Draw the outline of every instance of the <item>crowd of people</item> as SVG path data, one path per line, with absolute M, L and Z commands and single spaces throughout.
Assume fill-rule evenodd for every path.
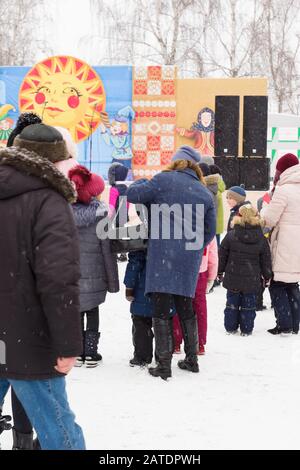
M 99 337 L 99 306 L 104 303 L 108 292 L 116 293 L 120 291 L 117 257 L 112 251 L 110 239 L 98 236 L 97 225 L 106 217 L 119 227 L 128 223 L 129 204 L 145 204 L 150 215 L 152 206 L 171 207 L 177 205 L 184 211 L 189 207 L 194 239 L 183 229 L 179 238 L 173 229 L 166 238 L 159 227 L 158 236 L 153 236 L 151 217 L 148 221 L 149 233 L 147 249 L 130 252 L 118 260 L 128 262 L 124 282 L 132 320 L 133 357 L 129 361 L 129 366 L 148 367 L 149 375 L 166 380 L 172 376 L 172 355 L 180 352 L 183 341 L 185 358 L 178 361 L 178 368 L 193 373 L 199 373 L 198 356 L 205 354 L 207 335 L 207 309 L 206 296 L 221 284 L 228 291 L 224 314 L 224 326 L 227 334 L 252 335 L 257 310 L 263 309 L 263 292 L 268 286 L 277 323 L 268 333 L 285 335 L 298 334 L 300 317 L 300 248 L 297 242 L 300 230 L 297 214 L 300 201 L 300 167 L 298 157 L 288 153 L 278 160 L 272 189 L 254 206 L 249 202 L 244 187 L 236 186 L 227 189 L 226 198 L 230 210 L 227 231 L 224 235 L 224 213 L 222 193 L 226 190 L 221 171 L 211 158 L 204 158 L 193 148 L 183 145 L 175 153 L 169 166 L 150 180 L 142 179 L 125 185 L 128 169 L 116 162 L 109 168 L 108 179 L 110 185 L 109 206 L 103 201 L 104 179 L 78 163 L 75 144 L 66 129 L 47 126 L 35 114 L 21 115 L 5 149 L 0 151 L 0 213 L 5 222 L 1 230 L 0 303 L 0 340 L 5 346 L 5 358 L 0 357 L 0 433 L 11 428 L 11 418 L 1 412 L 6 394 L 11 386 L 13 419 L 13 449 L 85 449 L 84 435 L 68 403 L 64 379 L 73 366 L 95 368 L 103 358 L 98 350 Z M 120 204 L 122 195 L 127 197 L 126 216 L 121 219 Z M 196 250 L 190 246 L 200 238 L 202 242 Z M 199 221 L 199 205 L 202 209 Z

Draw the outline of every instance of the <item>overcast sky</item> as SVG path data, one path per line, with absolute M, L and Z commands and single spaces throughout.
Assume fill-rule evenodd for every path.
M 65 54 L 74 56 L 89 61 L 89 50 L 88 41 L 84 41 L 80 38 L 83 38 L 90 33 L 91 23 L 90 9 L 89 7 L 90 3 L 89 0 L 52 0 L 48 2 L 49 16 L 53 16 L 53 20 L 47 29 L 47 41 L 53 51 L 54 55 L 58 55 Z

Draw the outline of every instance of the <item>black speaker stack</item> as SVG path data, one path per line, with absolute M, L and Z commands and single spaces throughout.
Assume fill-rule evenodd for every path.
M 243 157 L 238 157 L 240 118 L 240 96 L 216 96 L 215 109 L 215 163 L 221 168 L 224 180 L 227 187 L 243 184 L 246 190 L 254 190 L 261 191 L 269 189 L 270 179 L 270 159 L 266 158 L 267 150 L 267 124 L 268 102 L 267 96 L 244 96 L 243 135 Z

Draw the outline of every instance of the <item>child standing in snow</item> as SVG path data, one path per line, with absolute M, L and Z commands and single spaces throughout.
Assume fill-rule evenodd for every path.
M 83 166 L 77 166 L 69 171 L 69 178 L 75 184 L 78 196 L 77 203 L 72 205 L 79 236 L 81 277 L 80 282 L 80 307 L 83 337 L 83 353 L 77 360 L 77 366 L 81 366 L 85 363 L 86 367 L 96 367 L 103 357 L 98 353 L 98 344 L 100 336 L 99 329 L 99 305 L 104 303 L 107 292 L 115 293 L 119 291 L 118 272 L 116 258 L 111 252 L 109 239 L 98 239 L 96 231 L 97 225 L 101 219 L 107 215 L 107 206 L 98 200 L 105 187 L 103 179 L 98 175 L 92 173 Z
M 217 241 L 215 237 L 205 249 L 203 254 L 197 285 L 195 296 L 193 300 L 193 308 L 196 314 L 197 319 L 199 346 L 198 355 L 205 355 L 205 348 L 207 337 L 207 306 L 206 295 L 212 287 L 217 276 L 218 270 L 218 252 Z M 174 353 L 180 353 L 180 346 L 182 342 L 182 331 L 178 314 L 173 319 L 174 341 Z
M 218 275 L 220 279 L 225 274 L 223 285 L 227 290 L 227 304 L 226 302 L 224 325 L 228 334 L 235 334 L 240 326 L 241 336 L 247 336 L 252 334 L 256 314 L 255 310 L 256 306 L 256 296 L 260 289 L 261 285 L 261 278 L 263 278 L 265 283 L 269 282 L 272 276 L 271 252 L 267 241 L 263 234 L 262 227 L 263 222 L 256 211 L 249 202 L 239 208 L 238 215 L 233 218 L 233 228 L 225 237 L 221 244 L 219 252 L 219 262 Z
M 147 251 L 138 251 L 129 253 L 129 259 L 125 275 L 124 283 L 126 287 L 126 299 L 131 302 L 130 309 L 132 317 L 132 338 L 134 349 L 134 353 L 133 357 L 129 362 L 130 366 L 144 366 L 152 362 L 153 352 L 153 336 L 152 326 L 153 306 L 150 296 L 145 296 L 146 266 Z
M 227 232 L 228 232 L 233 228 L 232 225 L 233 218 L 238 215 L 239 211 L 239 208 L 246 203 L 246 194 L 245 189 L 241 186 L 233 186 L 227 190 L 226 196 L 227 202 L 230 208 L 230 214 L 227 227 Z
M 120 207 L 120 197 L 125 196 L 128 188 L 124 182 L 128 175 L 129 169 L 122 164 L 116 162 L 111 165 L 108 171 L 108 181 L 111 186 L 109 194 L 109 217 L 116 217 L 115 223 L 116 227 L 122 227 L 128 222 L 129 218 L 128 211 L 129 207 L 128 203 L 125 208 L 125 206 Z M 119 255 L 118 260 L 121 261 L 127 261 L 127 257 L 124 253 Z M 120 210 L 120 213 L 117 212 Z

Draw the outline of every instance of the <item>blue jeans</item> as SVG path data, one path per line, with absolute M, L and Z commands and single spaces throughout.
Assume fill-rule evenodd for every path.
M 15 393 L 22 404 L 31 423 L 36 432 L 40 443 L 43 450 L 85 450 L 85 443 L 82 431 L 79 425 L 76 424 L 74 415 L 69 406 L 66 392 L 64 376 L 45 380 L 25 380 L 0 379 L 0 408 L 3 403 L 5 395 L 10 385 L 14 388 Z
M 234 292 L 227 290 L 227 300 L 226 307 L 224 313 L 224 324 L 226 331 L 231 332 L 235 332 L 240 326 L 241 333 L 250 334 L 252 333 L 254 326 L 254 322 L 256 315 L 255 309 L 256 307 L 256 295 L 251 293 L 245 294 L 238 292 Z

